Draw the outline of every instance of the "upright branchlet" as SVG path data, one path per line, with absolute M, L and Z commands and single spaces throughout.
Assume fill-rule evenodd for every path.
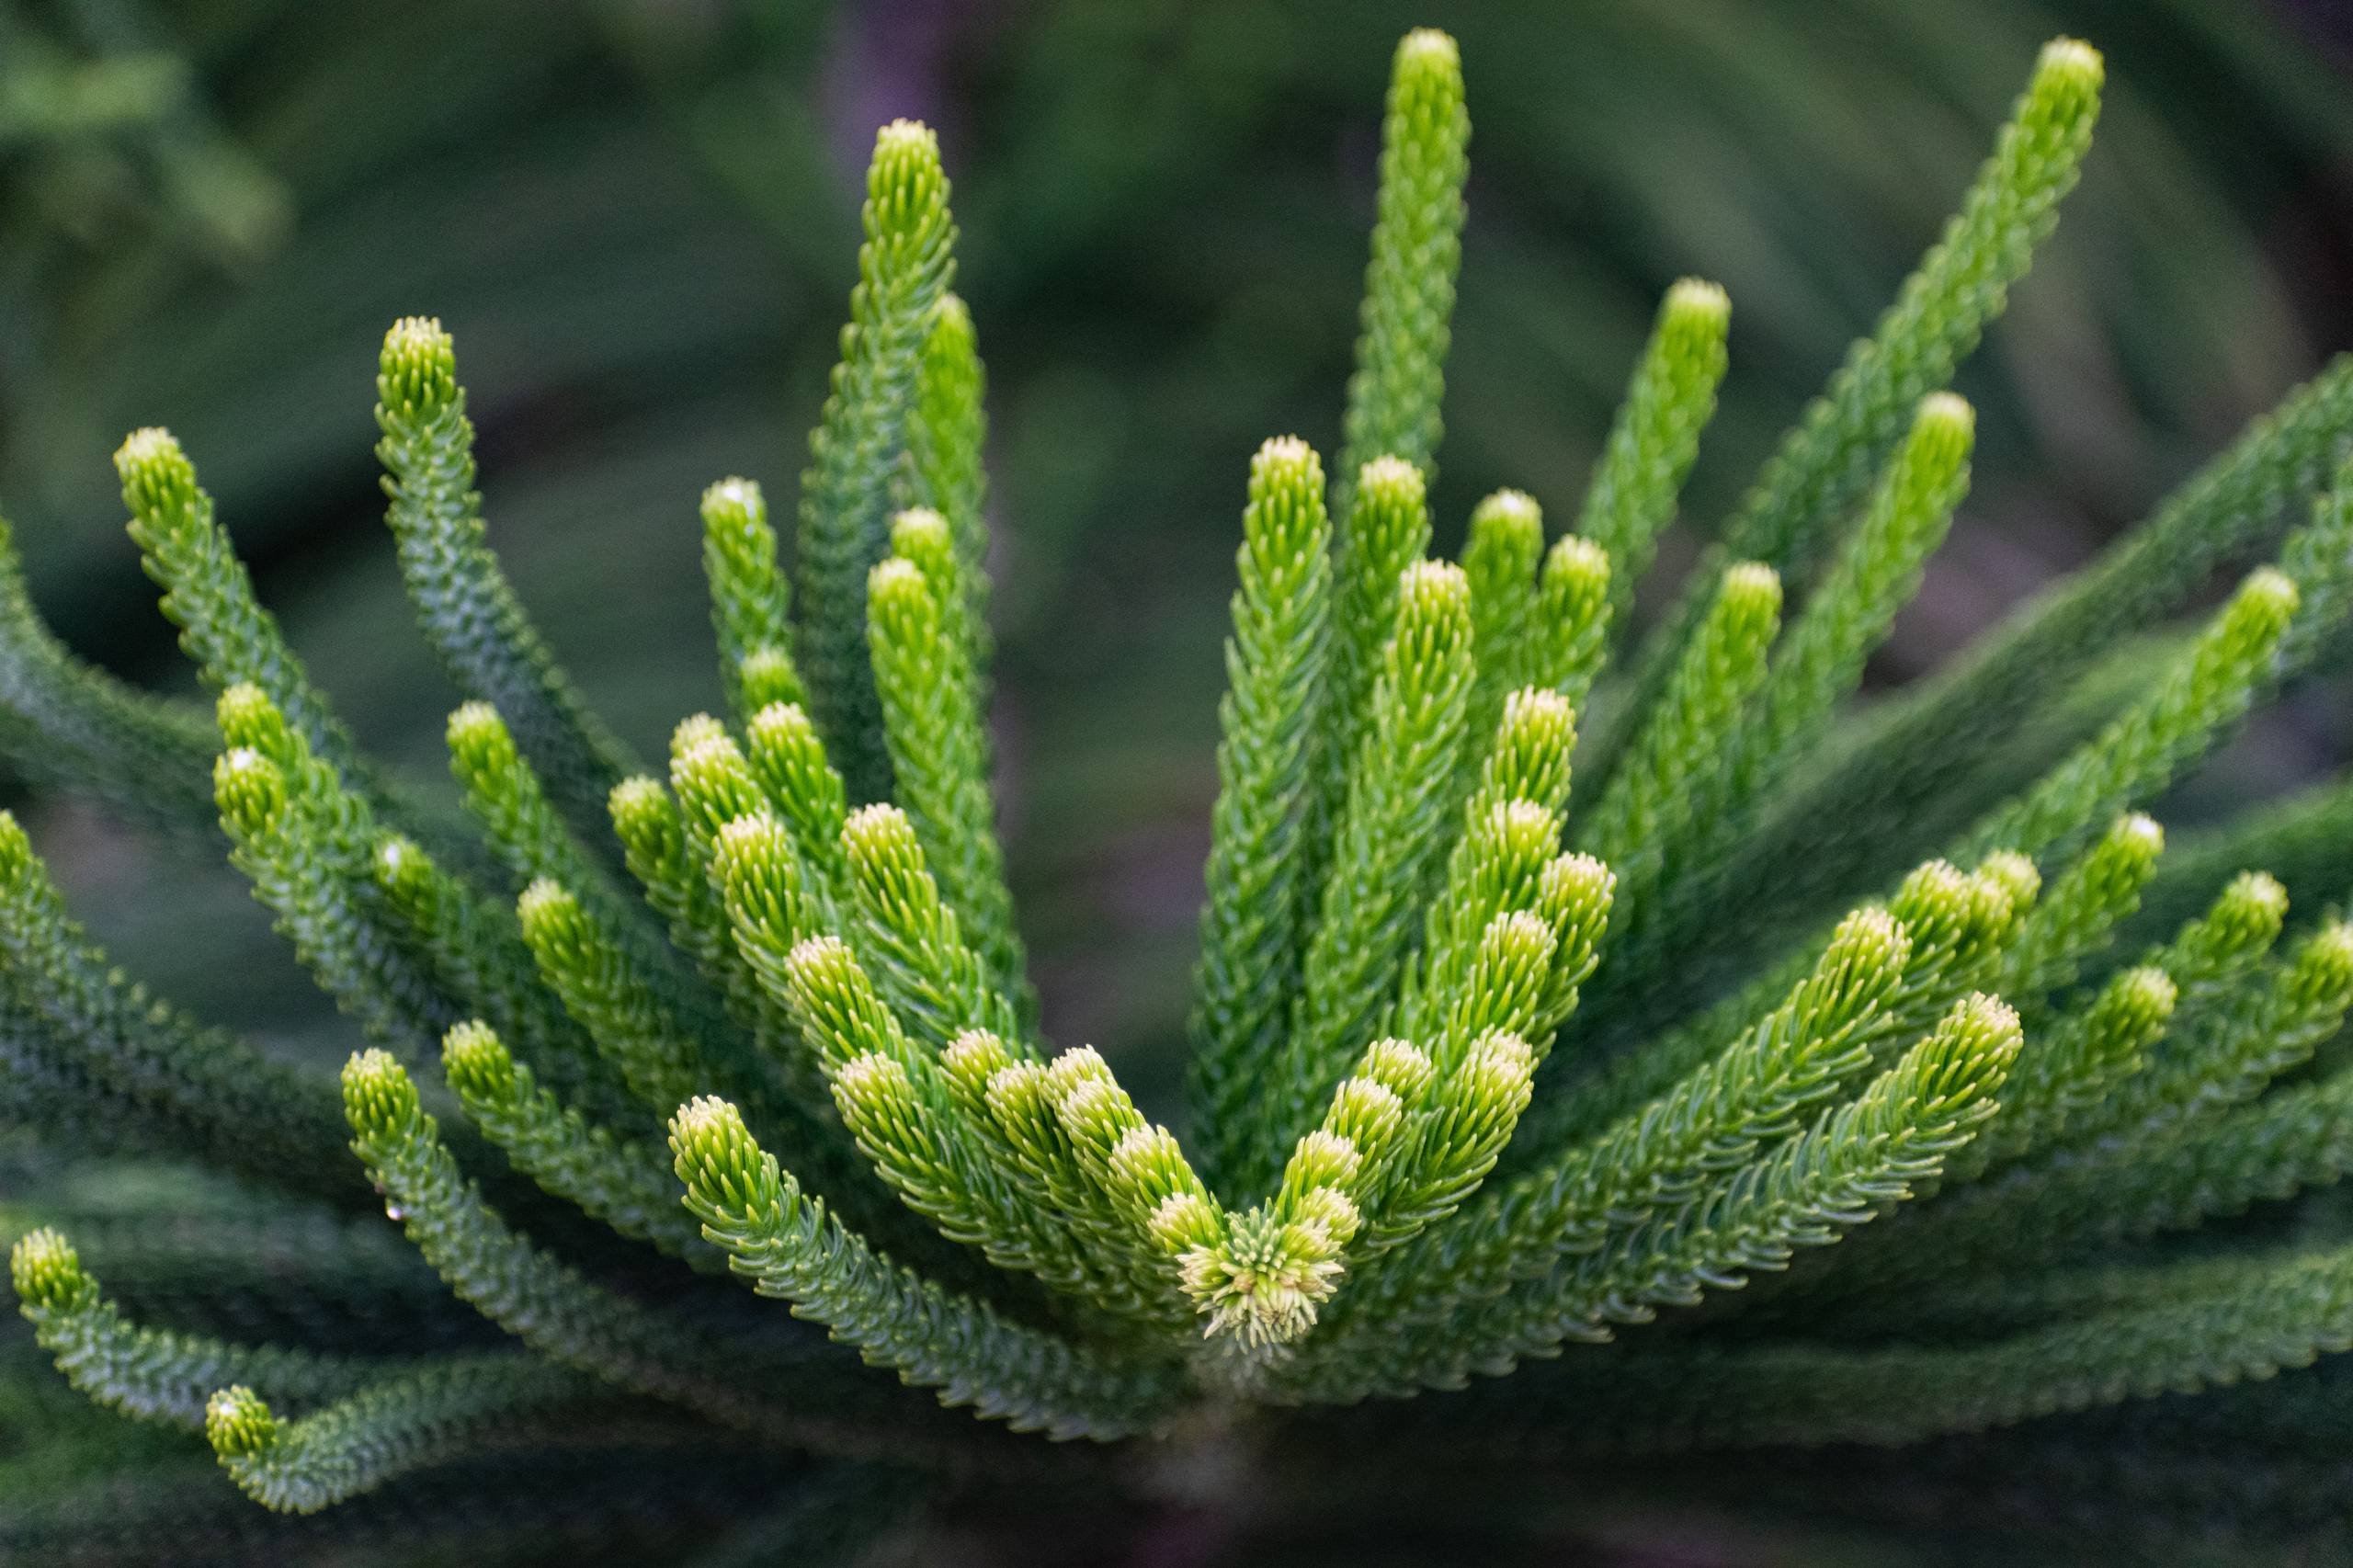
M 1718 741 L 1766 677 L 1768 653 L 1779 624 L 1782 585 L 1770 567 L 1745 562 L 1723 572 L 1712 604 L 1648 721 L 1644 722 L 1574 835 L 1577 845 L 1619 869 L 1621 908 L 1640 911 L 1654 890 L 1677 869 L 1665 858 L 1667 847 L 1686 848 L 1711 834 L 1727 794 Z
M 2098 112 L 2105 66 L 2097 51 L 2075 40 L 2058 40 L 2047 46 L 1998 142 L 1964 197 L 1961 211 L 1924 257 L 1870 336 L 1856 342 L 1824 390 L 1776 450 L 1722 536 L 1721 553 L 1703 564 L 1692 591 L 1655 634 L 1639 678 L 1645 690 L 1656 689 L 1703 618 L 1705 585 L 1725 560 L 1764 561 L 1802 582 L 1823 540 L 1902 436 L 1922 397 L 1943 388 L 1985 327 L 2006 307 L 2007 291 L 2056 223 L 2058 205 L 2075 182 Z
M 961 298 L 944 292 L 934 309 L 922 350 L 915 397 L 908 425 L 909 472 L 914 501 L 945 517 L 953 538 L 972 665 L 983 684 L 980 697 L 985 704 L 985 673 L 993 648 L 989 624 L 989 530 L 986 508 L 984 376 L 972 317 Z
M 1336 510 L 1348 516 L 1351 488 L 1362 465 L 1379 457 L 1396 456 L 1431 475 L 1443 426 L 1439 409 L 1460 261 L 1470 128 L 1457 44 L 1447 34 L 1425 28 L 1408 34 L 1396 49 L 1383 126 L 1377 214 L 1366 276 L 1355 369 L 1349 383 Z
M 1651 564 L 1657 537 L 1672 518 L 1677 496 L 1697 454 L 1700 435 L 1713 414 L 1716 392 L 1726 369 L 1731 302 L 1721 286 L 1687 278 L 1671 286 L 1665 297 L 1587 488 L 1573 537 L 1581 537 L 1601 554 L 1608 608 L 1604 624 L 1622 623 L 1634 589 Z
M 980 710 L 952 541 L 937 513 L 904 513 L 893 529 L 895 555 L 875 567 L 868 582 L 868 616 L 873 670 L 900 797 L 949 903 L 1005 994 L 1019 997 L 1026 988 L 1023 956 L 987 784 L 987 745 Z
M 1406 570 L 1400 587 L 1395 632 L 1384 649 L 1305 955 L 1289 1042 L 1279 1067 L 1289 1102 L 1255 1119 L 1236 1177 L 1245 1188 L 1267 1180 L 1270 1152 L 1324 1098 L 1358 1050 L 1368 1041 L 1413 936 L 1416 906 L 1435 868 L 1463 745 L 1474 665 L 1471 597 L 1464 572 L 1446 564 L 1424 562 Z
M 1534 679 L 1531 634 L 1539 610 L 1537 574 L 1544 550 L 1541 509 L 1525 493 L 1505 489 L 1483 498 L 1473 509 L 1461 564 L 1470 587 L 1477 676 L 1470 710 L 1469 733 L 1480 739 L 1491 733 L 1506 696 Z
M 1249 1105 L 1279 1050 L 1299 969 L 1308 894 L 1297 853 L 1307 798 L 1313 783 L 1319 688 L 1325 665 L 1329 537 L 1321 463 L 1305 443 L 1288 437 L 1267 442 L 1253 460 L 1227 653 L 1230 688 L 1220 708 L 1219 791 L 1213 810 L 1192 1033 L 1196 1044 L 1191 1088 L 1204 1165 L 1213 1186 L 1245 1181 L 1256 1157 Z
M 454 683 L 470 698 L 490 703 L 514 726 L 520 747 L 584 830 L 595 824 L 605 792 L 634 766 L 628 752 L 586 706 L 547 649 L 489 548 L 475 482 L 473 431 L 456 375 L 454 343 L 437 319 L 411 316 L 395 324 L 383 341 L 377 384 L 387 519 L 398 547 L 404 578 L 419 622 Z M 262 682 L 283 704 L 287 693 Z M 306 733 L 312 727 L 289 708 Z
M 948 209 L 949 188 L 933 131 L 914 121 L 894 120 L 878 134 L 868 171 L 858 283 L 851 295 L 850 318 L 821 423 L 811 437 L 812 462 L 802 478 L 799 521 L 800 598 L 811 612 L 799 647 L 813 707 L 854 798 L 863 801 L 882 797 L 889 783 L 889 760 L 881 744 L 879 713 L 865 654 L 865 577 L 886 551 L 892 481 L 904 456 L 926 335 L 952 275 L 955 229 Z
M 727 478 L 707 487 L 700 500 L 704 563 L 721 670 L 733 712 L 745 720 L 770 702 L 803 702 L 805 693 L 791 658 L 792 638 L 790 587 L 778 559 L 778 545 L 760 485 L 747 479 Z
M 1530 676 L 1535 684 L 1557 692 L 1574 708 L 1581 706 L 1603 665 L 1607 653 L 1607 638 L 1614 623 L 1613 587 L 1623 576 L 1603 548 L 1578 535 L 1564 535 L 1547 551 L 1540 579 L 1536 640 Z

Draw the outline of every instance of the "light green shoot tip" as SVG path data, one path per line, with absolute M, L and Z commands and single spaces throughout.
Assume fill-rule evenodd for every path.
M 208 1399 L 205 1411 L 205 1434 L 217 1454 L 225 1460 L 250 1457 L 265 1451 L 278 1440 L 278 1425 L 267 1402 L 248 1387 L 235 1385 L 217 1391 Z

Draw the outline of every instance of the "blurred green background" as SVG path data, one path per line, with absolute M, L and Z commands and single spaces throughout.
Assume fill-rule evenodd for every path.
M 108 455 L 131 426 L 168 423 L 192 452 L 270 601 L 364 740 L 436 779 L 449 690 L 408 624 L 376 493 L 370 381 L 380 334 L 398 313 L 438 312 L 455 332 L 477 422 L 493 537 L 553 643 L 628 737 L 652 752 L 678 715 L 716 703 L 693 502 L 710 479 L 746 472 L 789 509 L 852 277 L 858 174 L 875 125 L 905 113 L 938 126 L 955 179 L 962 270 L 991 372 L 1000 647 L 998 723 L 1014 876 L 1055 1037 L 1100 1042 L 1151 1099 L 1172 1083 L 1210 796 L 1221 639 L 1247 454 L 1271 432 L 1336 446 L 1389 51 L 1409 25 L 1444 25 L 1462 40 L 1474 124 L 1471 210 L 1438 504 L 1444 547 L 1485 489 L 1517 483 L 1565 521 L 1661 290 L 1686 272 L 1723 282 L 1735 301 L 1733 373 L 1648 606 L 1736 495 L 1759 457 L 1937 233 L 2046 37 L 2075 32 L 2107 51 L 2111 88 L 2096 153 L 2053 244 L 1961 384 L 1983 410 L 1975 490 L 1925 593 L 1873 669 L 1887 683 L 1932 665 L 2044 577 L 2083 558 L 2348 336 L 2353 324 L 2353 104 L 2327 11 L 2181 0 L 1831 0 L 1802 6 L 1711 0 L 1393 5 L 1391 0 L 874 0 L 838 6 L 694 0 L 0 1 L 0 490 L 44 607 L 76 647 L 142 683 L 188 682 L 123 531 Z M 210 846 L 156 846 L 71 803 L 41 801 L 36 826 L 85 916 L 141 974 L 224 1019 L 337 1056 L 348 1046 Z M 2345 752 L 2335 704 L 2310 697 L 2259 727 L 2209 788 L 2268 793 Z

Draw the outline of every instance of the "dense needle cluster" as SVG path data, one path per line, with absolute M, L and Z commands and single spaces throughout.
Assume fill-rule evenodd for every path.
M 664 768 L 642 769 L 558 669 L 488 548 L 452 341 L 427 318 L 392 327 L 377 388 L 389 521 L 417 619 L 467 699 L 447 729 L 465 821 L 364 757 L 263 607 L 178 442 L 142 429 L 116 455 L 133 536 L 215 703 L 210 712 L 122 687 L 49 636 L 13 571 L 0 580 L 0 736 L 30 773 L 159 826 L 207 821 L 363 1045 L 334 1083 L 148 996 L 73 925 L 24 831 L 0 817 L 0 1115 L 122 1182 L 201 1181 L 211 1245 L 89 1203 L 87 1178 L 8 1206 L 16 1293 L 56 1369 L 102 1406 L 205 1437 L 237 1487 L 273 1510 L 312 1513 L 436 1466 L 529 1462 L 609 1491 L 586 1456 L 678 1453 L 709 1476 L 722 1452 L 769 1463 L 762 1506 L 898 1517 L 922 1474 L 1040 1476 L 1078 1459 L 940 1409 L 1109 1448 L 1107 1473 L 1150 1491 L 1187 1446 L 1348 1433 L 1367 1467 L 1387 1450 L 1605 1466 L 1616 1456 L 1773 1449 L 1785 1502 L 1822 1473 L 1791 1449 L 1916 1443 L 2279 1373 L 2353 1344 L 2353 1233 L 2318 1199 L 2353 1157 L 2353 1068 L 2333 1041 L 2353 996 L 2353 930 L 2330 915 L 2353 798 L 2334 783 L 2175 848 L 2143 811 L 2280 685 L 2342 652 L 2353 574 L 2353 369 L 2336 363 L 2200 471 L 2143 527 L 1932 679 L 1842 712 L 1967 492 L 1974 416 L 1947 385 L 2049 231 L 2089 144 L 2102 64 L 2082 43 L 2051 44 L 1951 225 L 1769 460 L 1680 593 L 1639 639 L 1627 625 L 1726 371 L 1730 301 L 1703 281 L 1671 288 L 1585 496 L 1561 529 L 1515 490 L 1477 505 L 1458 562 L 1427 555 L 1470 128 L 1453 41 L 1423 30 L 1396 52 L 1362 325 L 1336 463 L 1291 437 L 1267 441 L 1247 472 L 1182 1136 L 1149 1119 L 1093 1047 L 1049 1044 L 1026 971 L 991 799 L 983 378 L 934 138 L 904 121 L 877 138 L 849 324 L 800 495 L 794 585 L 758 486 L 722 479 L 700 501 L 725 711 L 679 722 Z M 2076 1415 L 2072 1453 L 2129 1452 L 2143 1475 L 2228 1434 L 2293 1467 L 2342 1382 L 2305 1370 L 2270 1385 L 2152 1405 L 2131 1437 Z M 284 1345 L 181 1327 L 188 1301 L 277 1300 Z M 2167 628 L 2222 565 L 2251 570 L 2197 626 Z M 291 1248 L 301 1258 L 256 1283 L 233 1260 Z M 1721 1460 L 1688 1483 L 1738 1488 L 1743 1469 Z M 783 1305 L 744 1312 L 725 1275 Z M 1967 1468 L 1923 1447 L 1918 1480 Z

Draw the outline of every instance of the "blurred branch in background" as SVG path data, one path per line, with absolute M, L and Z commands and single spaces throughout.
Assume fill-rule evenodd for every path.
M 1437 541 L 1450 550 L 1475 495 L 1509 483 L 1567 514 L 1665 282 L 1696 272 L 1736 300 L 1731 378 L 1661 574 L 1678 574 L 1763 451 L 1935 233 L 2037 42 L 2060 30 L 2096 39 L 2110 62 L 2109 130 L 2056 242 L 1961 387 L 1982 411 L 1975 494 L 1926 592 L 1874 668 L 1882 681 L 1916 675 L 2029 585 L 2084 555 L 2347 337 L 2353 239 L 2340 212 L 2353 115 L 2334 64 L 2290 14 L 2183 0 L 1837 0 L 1800 7 L 1713 0 L 1195 0 L 569 1 L 565 3 L 0 0 L 0 487 L 40 601 L 80 650 L 136 678 L 165 678 L 169 631 L 139 588 L 105 457 L 121 429 L 169 422 L 206 468 L 230 528 L 318 673 L 373 745 L 427 767 L 451 696 L 411 637 L 375 494 L 364 385 L 382 322 L 430 310 L 467 341 L 494 537 L 543 625 L 574 629 L 559 653 L 639 743 L 683 706 L 710 701 L 694 498 L 712 477 L 742 472 L 789 495 L 835 345 L 858 159 L 878 120 L 914 113 L 942 128 L 965 236 L 962 271 L 991 369 L 999 547 L 1018 560 L 998 608 L 1013 871 L 1057 1034 L 1124 1042 L 1122 1072 L 1149 1095 L 1176 1040 L 1205 835 L 1220 631 L 1245 460 L 1270 430 L 1334 445 L 1370 210 L 1377 121 L 1364 93 L 1405 26 L 1436 23 L 1461 36 L 1481 108 Z M 233 1020 L 297 1025 L 251 977 L 261 927 L 231 881 L 173 861 L 172 890 L 220 917 L 174 920 L 172 988 Z M 87 817 L 51 818 L 80 904 L 119 949 L 163 951 L 148 847 Z M 2290 782 L 2305 750 L 2343 743 L 2309 700 L 2240 781 Z

